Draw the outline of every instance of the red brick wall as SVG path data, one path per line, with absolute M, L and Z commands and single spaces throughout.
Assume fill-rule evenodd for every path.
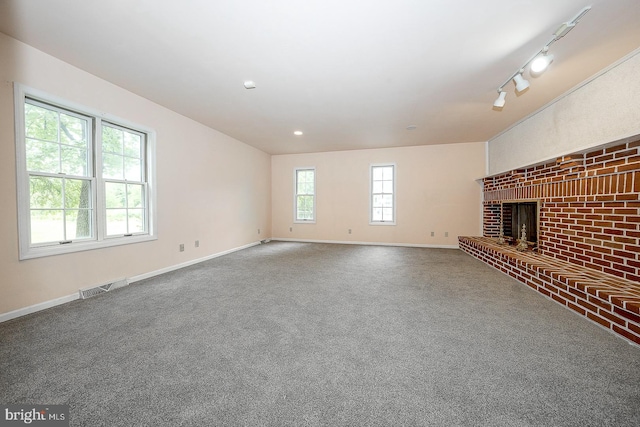
M 634 141 L 564 156 L 540 165 L 516 170 L 484 179 L 484 237 L 495 237 L 499 234 L 500 214 L 500 202 L 511 200 L 537 200 L 541 201 L 540 218 L 540 235 L 538 241 L 538 252 L 555 258 L 640 283 L 640 141 Z
M 483 236 L 498 237 L 500 229 L 500 216 L 501 210 L 499 204 L 491 204 L 485 203 L 483 207 Z

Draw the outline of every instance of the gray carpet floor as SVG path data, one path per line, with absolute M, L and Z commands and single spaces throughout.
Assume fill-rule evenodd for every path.
M 71 426 L 565 426 L 640 426 L 640 349 L 617 337 L 458 250 L 271 242 L 165 274 L 89 299 L 68 304 L 0 324 L 0 403 L 70 404 Z

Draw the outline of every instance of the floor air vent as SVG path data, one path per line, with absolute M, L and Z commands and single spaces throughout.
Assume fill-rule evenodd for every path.
M 120 287 L 128 285 L 126 279 L 120 279 L 115 281 L 93 287 L 79 290 L 80 298 L 85 299 L 101 294 Z

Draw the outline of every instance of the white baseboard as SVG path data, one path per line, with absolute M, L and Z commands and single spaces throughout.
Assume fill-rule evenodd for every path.
M 130 277 L 126 279 L 119 279 L 123 282 L 112 289 L 125 286 L 131 283 L 172 271 L 225 255 L 254 246 L 259 245 L 261 242 L 255 242 L 246 245 L 210 255 L 205 257 L 183 263 L 158 270 Z M 79 299 L 79 292 L 75 292 L 74 294 L 65 296 L 26 307 L 0 314 L 0 323 L 5 322 L 20 317 L 63 304 Z
M 20 317 L 53 307 L 59 305 L 63 304 L 79 299 L 79 295 L 77 291 L 76 293 L 37 304 L 12 311 L 5 313 L 0 314 L 0 323 L 4 322 Z
M 313 243 L 345 244 L 354 245 L 361 245 L 384 246 L 407 247 L 430 248 L 455 249 L 459 249 L 459 245 L 444 245 L 422 244 L 400 243 L 369 242 L 351 241 L 324 240 L 306 239 L 282 238 L 274 237 L 270 241 L 285 241 L 290 242 Z
M 177 270 L 186 267 L 202 262 L 222 256 L 251 247 L 255 246 L 260 244 L 260 242 L 255 242 L 246 245 L 221 252 L 217 253 L 201 258 L 189 261 L 179 264 L 143 274 L 134 276 L 128 278 L 128 282 L 131 283 L 139 281 L 162 274 Z

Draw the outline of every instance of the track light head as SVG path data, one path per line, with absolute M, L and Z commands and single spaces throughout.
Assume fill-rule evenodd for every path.
M 530 83 L 524 79 L 523 74 L 528 65 L 531 76 L 536 77 L 545 71 L 554 58 L 553 55 L 548 54 L 549 48 L 552 44 L 556 42 L 574 28 L 580 20 L 591 8 L 591 6 L 587 6 L 580 11 L 574 18 L 561 24 L 552 37 L 544 46 L 520 67 L 520 68 L 498 87 L 499 96 L 494 103 L 494 108 L 500 110 L 505 104 L 506 93 L 502 92 L 504 88 L 512 79 L 515 85 L 517 94 L 524 92 L 529 88 Z
M 504 107 L 505 103 L 505 100 L 507 93 L 501 90 L 502 88 L 498 90 L 499 94 L 498 98 L 495 101 L 493 105 L 493 106 L 497 108 L 500 108 Z
M 515 83 L 517 92 L 523 92 L 524 90 L 528 89 L 530 85 L 529 81 L 528 81 L 524 79 L 521 72 L 517 74 L 516 74 L 513 79 L 514 83 Z
M 553 60 L 555 56 L 548 54 L 542 54 L 537 57 L 531 62 L 530 71 L 532 75 L 536 76 L 542 74 L 546 70 Z

